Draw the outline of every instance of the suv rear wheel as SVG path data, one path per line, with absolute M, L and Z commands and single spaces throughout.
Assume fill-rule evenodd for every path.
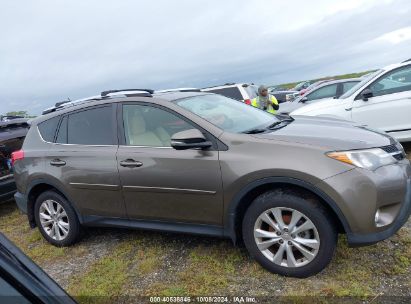
M 258 261 L 263 267 L 272 272 L 287 276 L 300 277 L 308 277 L 321 271 L 328 265 L 332 258 L 337 242 L 337 232 L 332 220 L 324 208 L 317 203 L 304 199 L 292 194 L 285 194 L 275 191 L 270 191 L 257 197 L 247 211 L 243 220 L 243 238 L 250 255 Z
M 73 208 L 65 198 L 55 191 L 46 191 L 37 198 L 35 205 L 35 221 L 42 235 L 47 241 L 56 246 L 67 246 L 73 244 L 78 238 L 80 234 L 80 224 Z

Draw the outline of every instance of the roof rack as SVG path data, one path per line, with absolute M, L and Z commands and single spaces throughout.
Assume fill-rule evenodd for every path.
M 51 107 L 43 111 L 42 114 L 44 115 L 69 106 L 73 106 L 80 103 L 84 102 L 88 102 L 110 98 L 112 96 L 118 95 L 133 96 L 151 97 L 155 90 L 145 89 L 124 89 L 120 90 L 109 90 L 101 92 L 100 95 L 93 96 L 72 101 L 68 97 L 68 100 L 56 103 L 54 107 Z
M 201 90 L 197 88 L 178 88 L 174 89 L 168 89 L 160 90 L 156 90 L 155 93 L 159 93 L 174 92 L 201 92 Z
M 411 57 L 410 59 L 408 59 L 402 62 L 403 63 L 410 62 L 411 61 Z
M 105 97 L 109 95 L 114 93 L 129 92 L 137 92 L 134 94 L 146 93 L 147 97 L 151 97 L 151 94 L 155 93 L 154 92 L 154 90 L 148 89 L 124 89 L 118 90 L 120 89 L 115 89 L 113 90 L 109 90 L 101 92 L 101 97 Z M 125 93 L 124 95 L 126 95 Z
M 68 99 L 64 101 L 58 102 L 55 104 L 55 107 L 58 107 L 64 104 L 71 102 L 70 98 L 68 98 Z

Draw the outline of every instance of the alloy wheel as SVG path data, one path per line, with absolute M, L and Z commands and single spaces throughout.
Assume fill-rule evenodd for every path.
M 263 255 L 272 262 L 283 267 L 300 267 L 308 264 L 317 256 L 320 246 L 320 238 L 316 227 L 312 221 L 304 214 L 292 208 L 280 207 L 275 207 L 267 210 L 260 214 L 255 223 L 254 228 L 254 238 L 258 248 Z
M 42 228 L 47 234 L 50 237 L 55 240 L 60 241 L 65 239 L 69 233 L 70 229 L 69 220 L 67 214 L 62 205 L 57 202 L 53 200 L 46 200 L 40 205 L 39 212 L 39 217 Z

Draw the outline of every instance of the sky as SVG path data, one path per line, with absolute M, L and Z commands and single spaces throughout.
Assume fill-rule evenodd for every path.
M 26 110 L 31 114 L 38 115 L 44 109 L 59 101 L 95 95 L 106 89 L 143 88 L 161 89 L 181 87 L 202 87 L 230 82 L 250 82 L 269 85 L 374 69 L 411 58 L 411 1 L 407 0 L 291 0 L 285 1 L 277 0 L 148 0 L 133 1 L 79 0 L 22 0 L 18 1 L 0 0 L 0 114 L 12 111 Z

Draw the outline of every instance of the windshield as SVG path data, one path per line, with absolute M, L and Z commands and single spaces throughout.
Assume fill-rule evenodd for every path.
M 383 70 L 378 70 L 376 71 L 371 73 L 367 75 L 366 76 L 365 78 L 358 83 L 345 93 L 338 98 L 340 99 L 344 99 L 349 97 L 352 95 L 360 88 L 372 78 L 373 78 L 383 72 Z
M 225 131 L 236 133 L 242 133 L 249 130 L 266 127 L 280 120 L 275 116 L 266 112 L 240 102 L 220 95 L 208 94 L 206 95 L 194 96 L 189 98 L 179 99 L 175 101 L 176 104 L 208 121 L 221 129 Z

